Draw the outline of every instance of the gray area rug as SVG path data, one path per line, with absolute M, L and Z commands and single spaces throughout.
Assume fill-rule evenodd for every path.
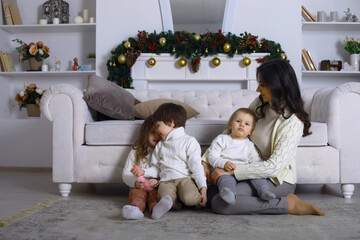
M 177 211 L 171 211 L 159 220 L 153 220 L 149 218 L 149 213 L 146 211 L 144 220 L 126 220 L 121 217 L 121 207 L 128 202 L 127 197 L 111 198 L 105 197 L 91 200 L 71 199 L 55 201 L 41 209 L 37 210 L 14 222 L 0 228 L 0 239 L 8 240 L 45 239 L 70 239 L 74 240 L 113 239 L 184 239 L 188 240 L 199 239 L 260 239 L 337 239 L 360 239 L 360 201 L 345 200 L 341 198 L 327 202 L 319 200 L 313 203 L 326 213 L 325 217 L 313 216 L 265 215 L 223 216 L 212 213 L 210 209 L 184 209 Z

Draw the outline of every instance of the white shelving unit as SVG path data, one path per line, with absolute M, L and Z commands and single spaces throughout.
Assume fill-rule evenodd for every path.
M 38 166 L 42 167 L 47 166 L 51 167 L 52 148 L 51 144 L 52 132 L 52 123 L 50 122 L 41 115 L 40 118 L 29 118 L 26 113 L 26 109 L 19 111 L 17 102 L 14 99 L 15 95 L 24 88 L 24 83 L 36 83 L 39 88 L 46 89 L 55 84 L 62 83 L 72 84 L 81 89 L 86 89 L 88 76 L 96 73 L 96 69 L 89 71 L 72 71 L 73 60 L 76 56 L 79 60 L 79 65 L 84 65 L 87 54 L 92 53 L 96 53 L 96 23 L 91 23 L 75 24 L 71 22 L 75 15 L 82 15 L 82 10 L 86 8 L 90 9 L 91 17 L 96 17 L 96 0 L 84 0 L 68 1 L 70 8 L 70 23 L 57 25 L 51 24 L 42 25 L 38 24 L 41 14 L 43 0 L 17 0 L 23 23 L 23 25 L 3 25 L 0 22 L 0 50 L 11 53 L 13 60 L 15 64 L 16 72 L 0 72 L 0 83 L 2 87 L 0 91 L 0 151 L 6 155 L 0 159 L 0 166 Z M 27 43 L 41 41 L 50 48 L 50 57 L 44 60 L 44 64 L 49 64 L 49 71 L 58 59 L 61 61 L 61 71 L 50 71 L 46 72 L 36 71 L 28 71 L 28 63 L 22 63 L 18 61 L 18 54 L 14 51 L 18 44 L 10 41 L 17 38 Z M 20 144 L 22 151 L 7 151 L 15 144 Z M 32 148 L 37 153 L 29 154 Z M 3 20 L 3 11 L 0 11 L 0 16 Z M 19 161 L 16 159 L 26 159 L 26 161 Z M 26 134 L 20 137 L 21 131 Z
M 356 0 L 345 0 L 340 3 L 340 2 L 332 0 L 331 1 L 319 0 L 315 1 L 307 0 L 302 0 L 302 4 L 309 10 L 312 15 L 316 17 L 318 11 L 325 11 L 329 15 L 331 11 L 338 11 L 339 17 L 339 22 L 302 22 L 302 48 L 306 48 L 310 52 L 318 67 L 320 70 L 320 64 L 322 60 L 338 60 L 342 61 L 343 65 L 350 62 L 350 57 L 344 48 L 344 41 L 347 36 L 352 37 L 360 37 L 360 22 L 346 22 L 344 11 L 348 8 L 360 18 L 360 6 Z M 334 86 L 348 81 L 360 82 L 360 72 L 348 71 L 305 71 L 303 68 L 302 73 L 302 85 L 308 87 L 313 87 Z

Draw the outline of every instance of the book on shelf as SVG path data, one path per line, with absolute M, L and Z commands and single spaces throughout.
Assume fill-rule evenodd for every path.
M 306 57 L 304 51 L 302 51 L 302 60 L 305 70 L 310 71 L 311 71 L 311 68 L 307 58 Z
M 0 56 L 2 68 L 4 72 L 16 72 L 16 71 L 13 59 L 10 53 L 2 51 L 0 51 Z
M 8 1 L 9 0 L 2 0 L 3 11 L 6 25 L 13 25 L 12 19 L 9 6 Z
M 318 70 L 317 66 L 315 62 L 311 56 L 310 52 L 307 50 L 306 49 L 302 49 L 302 61 L 306 70 L 312 71 L 316 71 Z
M 311 22 L 315 22 L 317 21 L 315 17 L 303 6 L 301 8 L 302 12 L 302 16 L 306 21 Z
M 318 71 L 318 68 L 316 63 L 312 57 L 310 51 L 306 50 L 309 57 L 311 63 L 315 71 Z
M 14 25 L 23 25 L 22 20 L 18 6 L 17 1 L 18 0 L 7 0 L 9 4 L 9 8 L 11 15 L 12 21 Z

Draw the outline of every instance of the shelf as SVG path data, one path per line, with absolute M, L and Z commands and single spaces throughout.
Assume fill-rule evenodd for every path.
M 0 29 L 12 33 L 54 33 L 75 32 L 95 32 L 96 30 L 96 23 L 85 23 L 83 24 L 60 24 L 56 25 L 52 24 L 47 24 L 41 25 L 43 24 L 27 25 L 4 25 L 0 26 Z
M 352 77 L 356 76 L 360 77 L 360 71 L 302 71 L 303 77 L 306 76 L 314 76 L 325 77 L 329 77 L 333 76 L 333 77 L 337 76 L 348 77 Z
M 73 76 L 88 75 L 92 75 L 96 74 L 96 71 L 94 70 L 90 71 L 50 71 L 46 72 L 38 71 L 32 71 L 26 72 L 28 71 L 16 72 L 0 72 L 0 76 L 7 76 L 22 77 L 20 76 L 29 77 L 35 77 L 54 76 Z
M 302 22 L 302 26 L 303 30 L 322 30 L 327 31 L 331 30 L 342 31 L 359 31 L 360 29 L 360 22 Z

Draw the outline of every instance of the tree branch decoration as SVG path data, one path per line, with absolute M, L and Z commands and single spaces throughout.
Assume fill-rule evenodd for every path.
M 257 36 L 251 34 L 246 32 L 236 35 L 231 33 L 223 34 L 220 29 L 217 33 L 208 32 L 204 34 L 199 34 L 182 31 L 171 32 L 173 31 L 157 33 L 148 33 L 145 31 L 139 31 L 136 38 L 131 37 L 124 41 L 111 51 L 111 56 L 107 62 L 107 68 L 109 72 L 108 80 L 112 81 L 125 88 L 132 88 L 131 67 L 135 64 L 137 57 L 144 53 L 153 53 L 158 55 L 162 53 L 169 53 L 175 57 L 189 60 L 192 65 L 193 72 L 199 70 L 200 62 L 202 57 L 213 56 L 220 54 L 225 54 L 231 58 L 236 54 L 265 53 L 270 53 L 263 58 L 256 59 L 257 62 L 261 63 L 274 58 L 288 59 L 280 44 L 270 40 L 263 38 L 259 41 Z

